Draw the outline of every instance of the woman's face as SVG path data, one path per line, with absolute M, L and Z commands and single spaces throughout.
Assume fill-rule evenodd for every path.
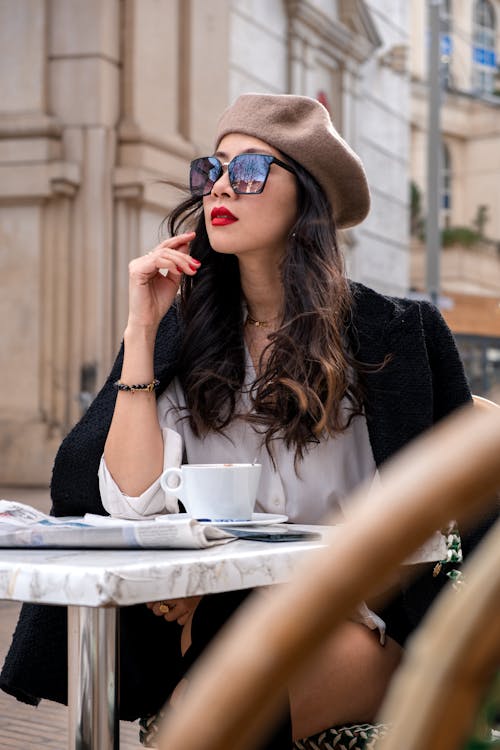
M 289 233 L 296 219 L 297 209 L 297 192 L 296 179 L 292 173 L 274 163 L 270 167 L 268 178 L 263 191 L 258 194 L 236 194 L 231 186 L 226 166 L 223 173 L 214 185 L 210 194 L 203 198 L 204 214 L 210 244 L 216 252 L 234 254 L 240 257 L 258 253 L 278 259 L 284 254 Z M 235 156 L 246 152 L 268 154 L 284 160 L 280 152 L 258 138 L 232 132 L 222 139 L 215 155 L 222 163 L 229 163 Z

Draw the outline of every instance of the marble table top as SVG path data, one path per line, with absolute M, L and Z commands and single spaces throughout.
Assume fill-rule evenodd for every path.
M 0 599 L 37 603 L 99 607 L 130 605 L 154 600 L 241 589 L 283 582 L 289 579 L 295 565 L 301 556 L 322 547 L 321 541 L 267 543 L 254 541 L 238 540 L 227 544 L 199 550 L 74 550 L 68 549 L 0 549 Z M 302 527 L 321 531 L 321 527 Z
M 165 550 L 27 549 L 0 549 L 0 599 L 37 603 L 96 607 L 131 605 L 155 600 L 243 589 L 286 582 L 291 576 L 294 568 L 300 558 L 324 546 L 323 540 L 268 543 L 242 539 L 205 549 L 184 550 L 176 549 Z M 413 555 L 404 562 L 408 564 L 425 561 L 436 561 L 446 557 L 446 544 L 443 536 L 437 532 Z M 295 528 L 318 531 L 328 535 L 343 527 L 297 525 Z

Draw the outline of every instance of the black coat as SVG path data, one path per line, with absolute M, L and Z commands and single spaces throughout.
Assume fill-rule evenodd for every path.
M 353 353 L 362 363 L 379 364 L 390 354 L 387 364 L 367 375 L 365 407 L 370 440 L 376 464 L 380 465 L 413 438 L 471 398 L 461 363 L 451 334 L 438 311 L 426 302 L 385 297 L 358 284 L 353 284 L 354 303 L 349 334 Z M 183 669 L 180 663 L 177 625 L 155 617 L 143 604 L 121 609 L 121 687 L 120 710 L 122 718 L 131 720 L 153 712 L 163 704 Z M 35 705 L 41 697 L 63 702 L 67 701 L 66 608 L 43 605 L 24 605 L 0 679 L 0 687 L 24 701 Z M 105 514 L 99 495 L 97 472 L 114 407 L 115 393 L 113 382 L 120 377 L 122 355 L 121 351 L 108 379 L 86 414 L 64 440 L 56 456 L 51 486 L 54 515 L 81 515 L 87 512 Z M 393 629 L 396 638 L 402 642 L 417 624 L 446 579 L 443 573 L 436 578 L 428 571 L 399 595 Z M 172 308 L 161 323 L 155 350 L 155 375 L 160 379 L 160 394 L 174 376 L 181 335 L 176 309 Z M 465 552 L 476 543 L 490 522 L 486 520 L 484 527 L 463 539 Z

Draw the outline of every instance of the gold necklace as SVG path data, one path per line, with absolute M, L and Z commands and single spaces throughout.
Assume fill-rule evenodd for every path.
M 268 328 L 274 322 L 279 318 L 277 317 L 267 321 L 261 321 L 257 320 L 247 313 L 247 317 L 245 323 L 257 327 Z

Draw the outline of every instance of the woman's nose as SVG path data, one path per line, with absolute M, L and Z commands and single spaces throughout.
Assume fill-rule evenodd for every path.
M 212 188 L 212 194 L 217 196 L 224 195 L 235 195 L 234 191 L 230 183 L 228 172 L 227 165 L 224 164 L 222 173 L 220 177 L 215 182 Z

